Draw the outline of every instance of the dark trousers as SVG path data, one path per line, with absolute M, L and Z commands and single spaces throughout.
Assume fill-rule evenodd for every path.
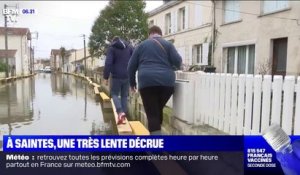
M 163 120 L 163 109 L 169 99 L 174 92 L 174 87 L 160 86 L 153 86 L 151 87 L 147 87 L 140 89 L 141 98 L 142 98 L 144 108 L 147 116 L 148 122 L 148 128 L 150 132 L 156 131 L 161 129 L 161 125 Z

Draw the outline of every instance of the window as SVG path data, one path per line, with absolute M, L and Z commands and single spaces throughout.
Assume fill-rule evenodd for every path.
M 229 48 L 228 49 L 227 64 L 227 73 L 234 73 L 235 71 L 234 72 L 235 62 L 235 48 L 233 47 Z
M 169 13 L 165 15 L 165 33 L 166 35 L 171 33 L 171 13 Z
M 227 73 L 249 74 L 254 74 L 255 53 L 255 45 L 248 45 L 244 46 L 232 47 L 227 48 Z
M 288 8 L 288 0 L 283 0 L 281 1 L 263 1 L 263 13 L 269 13 L 277 11 Z
M 165 34 L 167 34 L 171 33 L 171 13 L 169 13 L 165 15 Z
M 186 21 L 185 22 L 186 14 L 185 7 L 181 8 L 180 8 L 178 12 L 178 31 L 184 30 L 185 29 Z
M 193 52 L 192 50 L 193 56 L 193 64 L 202 64 L 202 45 L 200 44 L 196 45 L 193 46 Z
M 154 24 L 154 20 L 150 20 L 149 23 L 149 27 L 152 27 Z
M 272 72 L 273 75 L 286 75 L 287 51 L 288 38 L 280 38 L 272 40 L 273 42 L 273 47 Z
M 239 1 L 233 0 L 226 0 L 224 5 L 225 9 L 224 14 L 224 23 L 227 23 L 236 21 L 240 20 L 240 12 Z
M 210 52 L 209 47 L 210 43 L 201 43 L 203 44 L 199 44 L 193 45 L 192 50 L 192 62 L 193 64 L 202 65 L 208 65 L 208 61 Z

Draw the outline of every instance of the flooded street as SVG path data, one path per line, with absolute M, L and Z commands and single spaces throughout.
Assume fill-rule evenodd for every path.
M 96 101 L 94 94 L 91 88 L 82 80 L 69 75 L 39 73 L 35 77 L 18 80 L 4 85 L 0 85 L 0 139 L 4 135 L 78 135 L 101 134 L 106 134 L 111 132 L 111 121 L 103 118 L 103 116 L 100 102 Z M 2 149 L 2 139 L 0 142 L 0 146 Z

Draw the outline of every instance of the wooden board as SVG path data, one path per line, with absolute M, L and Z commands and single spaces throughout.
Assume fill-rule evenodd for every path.
M 102 87 L 100 85 L 96 83 L 92 83 L 94 87 L 98 87 L 96 88 Z
M 97 87 L 94 87 L 94 92 L 95 94 L 99 94 L 99 91 Z
M 129 121 L 129 123 L 131 127 L 132 131 L 134 135 L 150 135 L 150 133 L 143 124 L 139 121 Z
M 111 103 L 113 110 L 115 121 L 115 122 L 117 126 L 118 134 L 121 135 L 131 135 L 133 133 L 129 123 L 127 119 L 125 119 L 125 124 L 123 124 L 117 125 L 118 118 L 118 114 L 117 114 L 115 106 L 113 101 L 111 98 Z
M 100 96 L 103 101 L 109 101 L 110 99 L 104 92 L 100 92 Z

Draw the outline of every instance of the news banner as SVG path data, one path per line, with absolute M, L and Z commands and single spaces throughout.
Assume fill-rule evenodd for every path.
M 212 172 L 221 172 L 225 174 L 285 174 L 282 163 L 277 158 L 277 154 L 265 140 L 262 136 L 112 136 L 94 136 L 86 135 L 82 136 L 74 135 L 65 136 L 43 135 L 5 135 L 3 138 L 3 150 L 1 153 L 1 169 L 4 173 L 9 174 L 17 172 L 28 172 L 33 175 L 36 170 L 43 171 L 45 170 L 52 173 L 62 172 L 69 168 L 75 171 L 73 174 L 80 174 L 80 170 L 89 170 L 92 174 L 98 170 L 109 172 L 117 168 L 118 170 L 131 169 L 138 166 L 146 171 L 150 163 L 157 161 L 163 162 L 170 161 L 174 161 L 180 165 L 188 174 L 209 174 Z M 300 139 L 300 136 L 291 136 L 291 142 Z M 299 175 L 300 173 L 295 170 L 294 174 Z

